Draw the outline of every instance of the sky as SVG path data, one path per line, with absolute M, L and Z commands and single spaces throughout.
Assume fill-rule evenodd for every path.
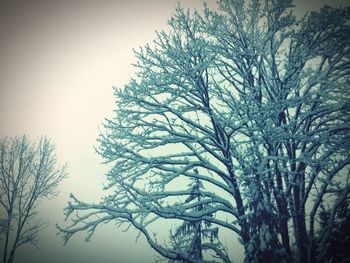
M 50 138 L 56 146 L 57 157 L 61 163 L 67 162 L 69 167 L 69 177 L 60 184 L 58 197 L 44 201 L 40 204 L 40 216 L 49 222 L 49 226 L 41 233 L 40 250 L 27 246 L 19 251 L 16 262 L 86 262 L 118 262 L 122 263 L 135 262 L 154 262 L 156 255 L 142 237 L 135 243 L 137 233 L 133 231 L 123 232 L 112 224 L 100 227 L 90 242 L 84 242 L 84 234 L 77 235 L 65 247 L 59 236 L 56 235 L 55 222 L 64 225 L 63 209 L 67 203 L 69 194 L 73 193 L 82 200 L 97 202 L 102 195 L 102 185 L 107 167 L 101 164 L 102 160 L 93 150 L 104 118 L 113 116 L 114 100 L 112 86 L 122 87 L 134 73 L 131 63 L 135 62 L 132 49 L 142 46 L 154 39 L 156 30 L 166 29 L 168 20 L 174 11 L 177 1 L 173 0 L 123 1 L 119 0 L 111 1 L 74 0 L 50 1 L 39 0 L 23 1 L 25 0 L 0 1 L 0 137 L 27 134 L 33 141 L 43 134 Z M 304 1 L 300 0 L 295 3 L 300 11 L 316 9 L 322 4 L 343 5 L 350 2 L 344 1 Z M 179 0 L 184 7 L 201 9 L 203 0 Z M 215 1 L 208 0 L 209 6 L 215 6 Z

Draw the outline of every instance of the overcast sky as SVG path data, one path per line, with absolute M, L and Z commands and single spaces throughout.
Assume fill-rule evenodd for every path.
M 150 42 L 155 36 L 155 30 L 166 29 L 166 24 L 174 10 L 177 1 L 173 0 L 81 1 L 0 1 L 0 137 L 26 134 L 33 140 L 44 134 L 52 139 L 56 146 L 59 160 L 69 164 L 69 177 L 59 187 L 60 193 L 57 198 L 43 202 L 40 209 L 41 216 L 50 222 L 50 226 L 43 231 L 39 250 L 27 247 L 18 253 L 18 262 L 83 262 L 87 263 L 98 262 L 154 262 L 155 254 L 141 237 L 135 244 L 136 232 L 130 231 L 125 233 L 115 228 L 113 224 L 99 228 L 90 242 L 84 242 L 84 235 L 78 235 L 63 248 L 61 239 L 56 234 L 55 223 L 63 223 L 63 210 L 71 192 L 83 200 L 98 201 L 101 194 L 101 187 L 106 169 L 103 165 L 99 164 L 102 160 L 95 153 L 93 149 L 99 132 L 98 128 L 105 117 L 110 117 L 114 108 L 114 100 L 112 86 L 123 86 L 132 75 L 133 49 Z M 297 4 L 300 10 L 310 10 L 328 2 L 315 0 L 304 3 L 300 0 Z M 202 0 L 179 0 L 186 7 L 201 9 Z M 327 1 L 337 5 L 349 1 Z M 208 0 L 210 6 L 215 6 L 214 1 Z

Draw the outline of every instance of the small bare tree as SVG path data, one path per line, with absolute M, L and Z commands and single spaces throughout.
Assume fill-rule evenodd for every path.
M 19 247 L 25 244 L 30 243 L 36 246 L 38 239 L 38 232 L 47 224 L 37 219 L 37 206 L 42 198 L 49 198 L 57 194 L 56 189 L 60 181 L 67 176 L 66 166 L 57 166 L 55 153 L 54 152 L 55 148 L 47 138 L 41 138 L 38 144 L 30 142 L 26 136 L 21 137 L 5 138 L 0 140 L 0 234 L 2 259 L 4 263 L 9 263 L 13 262 L 16 251 Z

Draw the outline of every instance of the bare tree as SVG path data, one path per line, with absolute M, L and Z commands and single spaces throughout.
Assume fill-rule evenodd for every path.
M 237 235 L 244 248 L 246 262 L 324 262 L 328 256 L 324 253 L 333 229 L 337 227 L 336 220 L 341 204 L 349 200 L 350 132 L 350 76 L 350 8 L 336 8 L 326 7 L 298 18 L 293 14 L 293 2 L 288 0 L 247 1 L 239 0 L 220 0 L 219 11 L 204 10 L 203 14 L 187 12 L 180 8 L 169 22 L 171 33 L 159 32 L 154 42 L 137 52 L 137 77 L 122 89 L 115 89 L 117 109 L 115 118 L 105 122 L 105 132 L 101 135 L 99 152 L 111 166 L 108 176 L 110 194 L 98 204 L 84 203 L 72 195 L 73 200 L 66 209 L 66 215 L 74 220 L 70 226 L 60 230 L 66 242 L 77 232 L 87 230 L 89 239 L 99 224 L 111 221 L 138 229 L 146 238 L 151 247 L 167 259 L 191 262 L 207 262 L 218 256 L 220 261 L 227 261 L 223 248 L 209 244 L 205 247 L 208 257 L 198 260 L 184 250 L 177 249 L 165 242 L 160 244 L 153 230 L 162 220 L 178 219 L 194 224 L 199 221 L 206 222 L 219 229 L 219 234 L 224 231 Z M 194 194 L 184 186 L 194 179 L 200 181 L 203 186 L 200 198 L 185 202 Z M 330 205 L 330 217 L 326 226 L 321 227 L 319 218 L 324 202 Z
M 48 139 L 44 138 L 40 139 L 39 144 L 31 143 L 25 135 L 21 137 L 7 138 L 1 139 L 0 144 L 0 220 L 0 236 L 3 244 L 1 248 L 3 263 L 10 263 L 14 261 L 15 254 L 17 249 L 26 243 L 30 243 L 36 246 L 38 239 L 38 233 L 46 224 L 37 218 L 37 206 L 42 198 L 50 198 L 56 194 L 56 189 L 59 183 L 66 175 L 66 166 L 58 167 L 56 161 L 56 157 L 54 153 L 54 147 Z

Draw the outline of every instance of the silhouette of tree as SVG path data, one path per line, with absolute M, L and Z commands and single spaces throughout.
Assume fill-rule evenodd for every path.
M 0 237 L 3 242 L 1 249 L 2 259 L 4 263 L 9 263 L 13 262 L 17 249 L 25 244 L 29 243 L 35 246 L 39 238 L 38 233 L 46 224 L 37 218 L 37 207 L 40 201 L 44 198 L 49 198 L 55 195 L 57 187 L 61 180 L 67 176 L 66 166 L 58 167 L 56 161 L 56 157 L 54 153 L 54 147 L 48 139 L 43 138 L 36 144 L 30 142 L 26 136 L 0 139 Z

